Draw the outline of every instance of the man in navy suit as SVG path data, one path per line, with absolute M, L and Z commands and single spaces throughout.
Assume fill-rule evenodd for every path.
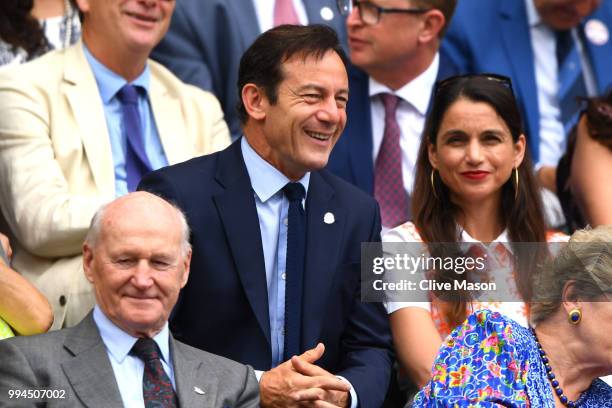
M 350 99 L 347 110 L 349 121 L 342 137 L 332 153 L 328 169 L 375 197 L 381 207 L 383 229 L 394 227 L 408 220 L 410 216 L 409 196 L 412 191 L 415 163 L 433 86 L 444 65 L 440 63 L 438 49 L 447 24 L 451 18 L 456 4 L 456 0 L 412 0 L 366 1 L 352 2 L 346 0 L 343 11 L 349 13 L 346 21 L 351 59 L 353 66 L 349 71 Z M 394 134 L 387 129 L 396 124 L 399 131 Z M 393 111 L 388 111 L 388 102 L 395 103 Z M 393 181 L 398 185 L 388 185 Z
M 259 34 L 281 23 L 310 24 L 326 24 L 334 28 L 340 37 L 342 44 L 347 43 L 343 20 L 336 10 L 335 0 L 181 0 L 176 2 L 176 9 L 167 35 L 154 51 L 151 57 L 166 66 L 176 75 L 184 81 L 214 93 L 220 101 L 233 139 L 239 137 L 241 133 L 240 121 L 236 109 L 240 98 L 235 89 L 240 58 Z M 279 6 L 289 7 L 288 17 L 275 18 L 275 9 Z
M 612 2 L 597 0 L 521 0 L 509 1 L 463 0 L 459 4 L 454 18 L 441 48 L 441 52 L 456 73 L 470 73 L 487 72 L 505 75 L 512 79 L 513 87 L 522 109 L 530 149 L 538 168 L 538 174 L 541 184 L 551 190 L 555 190 L 555 168 L 563 152 L 567 130 L 573 123 L 572 113 L 579 111 L 574 95 L 578 89 L 570 84 L 579 85 L 578 95 L 583 96 L 600 94 L 612 84 L 612 42 L 610 36 L 612 28 Z M 562 46 L 564 36 L 568 39 L 567 46 Z M 563 57 L 563 48 L 567 48 L 567 57 Z M 571 82 L 572 75 L 577 77 L 578 81 Z
M 380 407 L 388 387 L 392 358 L 391 343 L 387 320 L 382 305 L 360 302 L 360 243 L 380 240 L 380 218 L 376 202 L 364 193 L 323 169 L 334 145 L 345 127 L 348 84 L 343 51 L 333 30 L 323 25 L 307 26 L 280 26 L 261 35 L 245 53 L 240 64 L 238 87 L 241 95 L 240 114 L 244 135 L 225 150 L 152 173 L 143 179 L 140 188 L 162 195 L 183 209 L 191 225 L 193 253 L 191 277 L 170 320 L 175 337 L 193 346 L 251 365 L 259 371 L 262 406 L 292 407 L 307 401 L 325 401 L 337 406 Z

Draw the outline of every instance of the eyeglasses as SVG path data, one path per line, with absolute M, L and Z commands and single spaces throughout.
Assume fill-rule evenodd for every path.
M 403 9 L 397 8 L 387 8 L 381 7 L 368 1 L 356 0 L 337 0 L 337 6 L 341 15 L 346 16 L 350 14 L 354 6 L 358 8 L 360 18 L 363 23 L 370 25 L 376 25 L 380 20 L 380 15 L 383 13 L 395 13 L 418 14 L 426 13 L 431 10 L 431 8 L 427 9 L 423 8 L 407 8 Z
M 514 96 L 511 79 L 508 77 L 502 75 L 490 73 L 482 73 L 480 74 L 468 74 L 462 75 L 452 76 L 440 81 L 436 82 L 434 89 L 434 95 L 436 95 L 444 89 L 460 80 L 475 79 L 481 79 L 495 82 L 509 89 Z

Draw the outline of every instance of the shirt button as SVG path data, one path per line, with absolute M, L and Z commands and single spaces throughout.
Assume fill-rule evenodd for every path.
M 286 280 L 286 273 L 282 273 L 281 278 L 284 280 Z
M 284 218 L 283 222 L 286 227 L 288 224 L 288 218 Z
M 65 306 L 66 304 L 66 297 L 63 295 L 62 294 L 59 298 L 59 302 L 60 306 Z

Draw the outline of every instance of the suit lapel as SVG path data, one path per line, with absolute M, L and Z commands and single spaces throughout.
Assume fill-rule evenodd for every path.
M 193 156 L 192 147 L 190 147 L 188 138 L 184 137 L 177 137 L 177 135 L 186 135 L 185 126 L 182 119 L 183 117 L 179 100 L 171 94 L 159 80 L 156 74 L 157 69 L 151 64 L 151 74 L 150 101 L 155 122 L 164 151 L 169 164 L 175 164 L 187 160 Z
M 334 190 L 323 178 L 319 172 L 313 172 L 311 175 L 306 205 L 307 223 L 306 258 L 302 312 L 302 348 L 309 348 L 314 347 L 319 337 L 322 325 L 322 321 L 325 317 L 325 309 L 328 299 L 330 286 L 334 279 L 339 252 L 339 248 L 346 219 L 344 209 L 337 206 L 334 200 Z
M 349 141 L 345 141 L 348 145 L 351 170 L 354 176 L 354 182 L 363 190 L 371 194 L 373 191 L 373 182 L 374 174 L 372 154 L 373 148 L 371 116 L 368 76 L 362 71 L 353 66 L 349 67 L 350 91 L 349 105 L 347 109 L 349 117 L 347 124 L 348 129 L 344 132 L 352 139 Z
M 612 65 L 612 40 L 608 39 L 604 44 L 598 45 L 594 44 L 586 35 L 586 47 L 588 51 L 589 59 L 593 68 L 596 79 L 598 90 L 598 94 L 604 92 L 612 83 L 612 69 L 610 68 Z M 591 18 L 587 19 L 587 24 L 589 20 L 596 20 L 605 25 L 608 33 L 612 32 L 612 28 L 609 23 L 612 19 L 612 15 L 607 14 L 607 9 L 602 5 Z
M 528 139 L 531 151 L 535 158 L 539 157 L 539 113 L 537 91 L 534 67 L 535 66 L 526 9 L 524 1 L 499 1 L 501 18 L 501 31 L 504 44 L 512 66 L 513 76 L 517 80 L 513 82 L 514 91 L 524 107 L 524 111 L 531 119 L 527 120 L 528 130 Z
M 69 361 L 62 363 L 62 368 L 76 395 L 85 406 L 92 407 L 117 407 L 123 404 L 115 378 L 114 373 L 103 342 L 93 320 L 93 316 L 91 312 L 84 320 L 76 326 L 70 336 L 66 338 L 64 346 L 75 357 Z
M 230 247 L 237 270 L 247 297 L 259 324 L 267 339 L 270 344 L 270 330 L 265 266 L 259 224 L 254 195 L 244 161 L 242 156 L 239 137 L 231 147 L 220 153 L 216 179 L 226 189 L 213 197 L 226 234 L 226 241 Z
M 79 42 L 66 50 L 66 67 L 64 71 L 64 80 L 62 87 L 79 128 L 79 132 L 96 185 L 102 194 L 108 196 L 115 196 L 114 171 L 110 142 L 102 102 L 94 75 L 84 55 L 82 42 Z
M 193 360 L 184 354 L 183 346 L 170 336 L 170 341 L 174 370 L 175 380 L 180 407 L 206 407 L 215 408 L 214 404 L 217 398 L 218 382 L 217 377 L 212 374 L 213 372 L 207 364 L 200 360 Z

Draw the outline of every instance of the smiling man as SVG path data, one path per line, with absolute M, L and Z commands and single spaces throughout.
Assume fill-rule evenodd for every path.
M 12 233 L 15 250 L 14 266 L 43 291 L 53 306 L 55 318 L 54 328 L 73 325 L 80 321 L 93 305 L 92 289 L 83 277 L 80 247 L 92 216 L 102 204 L 135 189 L 142 175 L 151 170 L 225 148 L 229 143 L 229 133 L 218 102 L 212 95 L 182 82 L 160 65 L 148 59 L 150 52 L 166 33 L 175 4 L 174 0 L 77 0 L 83 19 L 82 41 L 65 50 L 52 52 L 30 63 L 1 71 L 0 81 L 0 206 Z
M 102 207 L 95 215 L 83 246 L 83 258 L 85 274 L 94 287 L 96 302 L 95 310 L 75 327 L 37 336 L 19 337 L 0 342 L 0 354 L 4 358 L 0 370 L 0 407 L 13 405 L 18 400 L 10 399 L 10 390 L 36 391 L 27 402 L 46 401 L 49 406 L 74 407 L 210 407 L 259 407 L 258 389 L 253 369 L 194 348 L 175 340 L 169 332 L 167 320 L 189 275 L 191 255 L 188 224 L 182 212 L 157 196 L 138 191 L 118 199 Z M 51 394 L 40 394 L 41 389 L 49 390 Z
M 171 329 L 178 338 L 193 346 L 254 366 L 259 371 L 261 402 L 263 407 L 292 407 L 316 401 L 318 406 L 380 407 L 387 389 L 391 367 L 390 336 L 382 305 L 360 303 L 360 242 L 379 241 L 380 219 L 376 202 L 359 190 L 322 169 L 345 126 L 348 85 L 344 54 L 332 29 L 324 26 L 285 26 L 270 30 L 260 36 L 242 57 L 238 77 L 239 109 L 244 135 L 224 151 L 154 172 L 144 178 L 139 188 L 155 192 L 178 204 L 186 213 L 191 224 L 194 253 L 191 278 L 171 319 Z

